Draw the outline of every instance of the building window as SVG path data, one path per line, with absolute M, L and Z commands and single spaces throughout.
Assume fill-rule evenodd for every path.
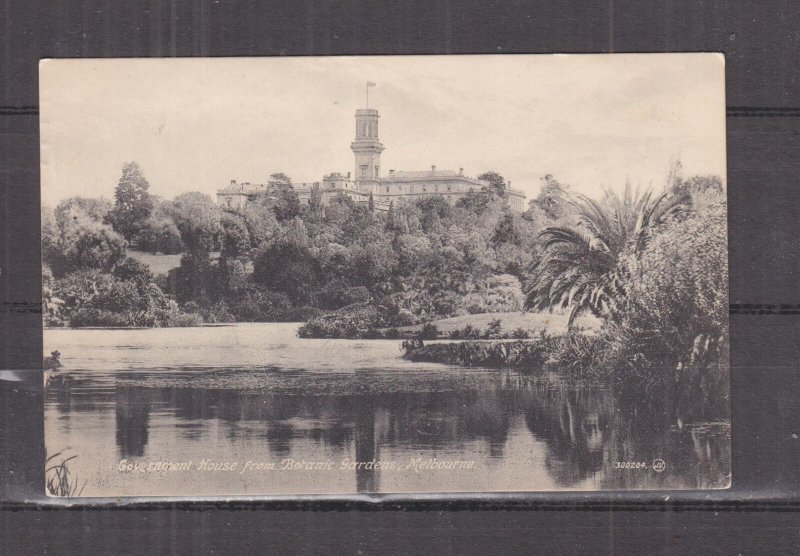
M 360 167 L 361 177 L 367 177 L 367 173 L 368 167 L 367 165 L 361 165 Z
M 379 177 L 379 166 L 375 166 L 374 169 L 374 177 L 377 178 Z
M 389 193 L 390 189 L 387 185 L 386 189 L 386 193 Z

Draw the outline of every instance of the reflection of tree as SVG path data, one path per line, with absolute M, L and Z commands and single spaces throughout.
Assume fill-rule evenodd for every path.
M 355 408 L 354 418 L 355 426 L 355 436 L 354 449 L 356 462 L 369 462 L 378 458 L 379 451 L 376 442 L 376 430 L 375 410 L 366 404 L 357 404 Z M 379 488 L 379 471 L 372 469 L 355 468 L 357 492 L 377 492 Z
M 289 455 L 291 451 L 292 443 L 295 437 L 295 432 L 294 427 L 287 423 L 282 421 L 269 423 L 268 425 L 265 437 L 270 448 L 277 457 L 285 457 Z
M 278 458 L 290 456 L 293 447 L 307 441 L 341 449 L 351 446 L 354 461 L 369 461 L 379 458 L 381 445 L 412 446 L 418 450 L 467 449 L 468 443 L 480 440 L 486 442 L 491 457 L 501 458 L 511 421 L 519 406 L 517 389 L 504 387 L 502 382 L 496 388 L 417 392 L 412 391 L 353 393 L 335 395 L 303 393 L 277 394 L 256 390 L 212 389 L 174 386 L 160 387 L 121 386 L 117 388 L 117 443 L 123 456 L 142 455 L 147 441 L 148 415 L 152 404 L 164 404 L 173 410 L 181 429 L 208 419 L 218 419 L 227 424 L 226 435 L 230 440 L 253 435 L 262 438 Z M 356 471 L 357 488 L 362 492 L 376 492 L 379 488 L 379 474 L 369 470 Z M 264 427 L 239 426 L 244 422 L 262 422 Z M 193 428 L 195 434 L 183 436 L 188 440 L 198 440 L 202 436 Z
M 697 423 L 684 426 L 677 426 L 671 410 L 673 403 L 670 391 L 657 388 L 647 393 L 628 388 L 615 393 L 615 404 L 619 411 L 614 412 L 610 428 L 611 432 L 606 457 L 606 472 L 602 487 L 609 489 L 658 488 L 709 488 L 721 486 L 730 471 L 730 440 L 726 426 L 711 427 Z M 640 461 L 649 466 L 644 472 L 633 472 L 615 469 L 615 463 L 627 461 Z M 654 473 L 649 467 L 655 459 L 663 459 L 666 465 L 665 472 Z
M 143 455 L 148 439 L 149 416 L 151 405 L 151 393 L 148 389 L 129 386 L 117 386 L 116 391 L 116 441 L 121 457 L 137 457 Z
M 77 384 L 48 388 L 48 399 L 61 411 L 84 411 L 116 405 L 116 442 L 122 458 L 143 456 L 148 442 L 149 413 L 154 406 L 174 413 L 175 425 L 187 442 L 204 442 L 207 420 L 220 420 L 228 441 L 246 440 L 248 444 L 263 442 L 277 458 L 292 457 L 311 459 L 329 457 L 331 453 L 346 454 L 355 461 L 371 461 L 394 447 L 422 454 L 442 451 L 471 453 L 475 450 L 502 461 L 512 425 L 521 414 L 531 434 L 544 442 L 544 466 L 559 486 L 569 487 L 591 478 L 602 488 L 690 488 L 718 486 L 729 472 L 730 448 L 726 428 L 673 427 L 669 395 L 656 391 L 645 392 L 637 388 L 612 392 L 600 388 L 544 385 L 538 380 L 508 371 L 471 384 L 448 384 L 440 390 L 400 388 L 396 390 L 370 391 L 370 377 L 352 379 L 346 390 L 321 393 L 295 389 L 290 393 L 260 389 L 212 389 L 171 383 L 168 387 L 131 385 L 134 377 L 121 377 L 127 384 L 84 397 Z M 657 457 L 667 461 L 667 471 L 657 474 L 650 470 L 637 473 L 615 471 L 615 462 L 637 461 L 649 464 Z M 356 487 L 362 492 L 380 491 L 380 474 L 369 470 L 355 470 Z
M 526 424 L 533 435 L 546 443 L 548 450 L 545 464 L 558 485 L 565 487 L 572 486 L 599 472 L 604 464 L 604 442 L 607 431 L 609 408 L 604 403 L 602 397 L 573 389 L 567 390 L 540 390 L 525 413 Z

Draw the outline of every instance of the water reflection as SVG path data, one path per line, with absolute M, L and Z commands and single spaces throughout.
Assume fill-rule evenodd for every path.
M 172 436 L 172 442 L 200 444 L 223 460 L 230 446 L 245 440 L 263 443 L 275 460 L 301 456 L 308 460 L 322 459 L 322 452 L 344 453 L 357 462 L 381 461 L 384 451 L 434 455 L 444 453 L 504 462 L 506 447 L 523 433 L 539 443 L 543 457 L 506 463 L 542 472 L 559 488 L 703 488 L 724 486 L 729 466 L 729 442 L 726 425 L 710 423 L 679 429 L 663 419 L 663 408 L 651 402 L 622 410 L 620 398 L 599 387 L 578 387 L 555 384 L 510 372 L 491 371 L 480 388 L 425 391 L 318 394 L 272 394 L 268 392 L 231 389 L 205 389 L 188 386 L 153 386 L 154 376 L 119 373 L 112 391 L 92 386 L 92 379 L 66 380 L 49 388 L 48 401 L 60 415 L 97 414 L 99 408 L 113 408 L 117 457 L 125 460 L 159 455 L 147 451 L 152 429 Z M 381 470 L 359 468 L 351 469 L 357 492 L 383 492 Z M 644 462 L 649 466 L 656 457 L 669 462 L 666 472 L 616 470 L 617 462 Z M 533 482 L 516 486 L 519 491 L 538 488 Z M 524 423 L 524 429 L 514 429 L 517 421 Z M 515 484 L 506 484 L 506 490 L 515 490 Z M 482 489 L 478 477 L 474 490 Z M 218 422 L 224 430 L 214 430 Z
M 115 404 L 116 420 L 116 441 L 121 457 L 125 458 L 142 456 L 148 440 L 148 434 L 150 415 L 150 392 L 144 389 L 128 388 L 117 388 Z
M 572 486 L 603 470 L 605 448 L 608 437 L 609 405 L 600 392 L 557 389 L 542 391 L 539 399 L 531 402 L 525 413 L 526 424 L 533 435 L 544 440 L 548 447 L 548 451 L 545 464 L 559 485 L 566 487 Z
M 121 370 L 71 370 L 48 386 L 45 411 L 48 452 L 65 450 L 78 455 L 79 475 L 94 478 L 85 495 L 134 494 L 254 494 L 336 492 L 519 491 L 571 489 L 603 489 L 718 488 L 726 486 L 730 471 L 729 425 L 723 420 L 693 419 L 678 428 L 665 397 L 614 393 L 602 387 L 567 385 L 551 377 L 535 377 L 511 371 L 418 367 L 394 367 L 396 346 L 367 345 L 362 351 L 348 351 L 354 359 L 369 357 L 374 369 L 358 368 L 336 372 L 281 367 L 156 369 L 131 366 Z M 157 476 L 115 473 L 118 460 L 140 461 L 181 459 L 335 461 L 338 467 L 329 472 L 310 474 L 267 473 L 258 475 Z M 339 470 L 338 461 L 395 461 L 402 465 L 417 458 L 475 460 L 475 472 L 454 473 L 375 469 L 359 466 Z M 654 473 L 651 462 L 664 459 L 666 470 Z M 627 463 L 640 464 L 640 469 L 619 468 Z

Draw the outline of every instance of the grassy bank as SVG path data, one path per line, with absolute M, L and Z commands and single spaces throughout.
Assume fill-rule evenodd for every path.
M 339 310 L 325 314 L 311 320 L 299 330 L 300 336 L 306 338 L 392 339 L 402 339 L 421 338 L 427 340 L 440 338 L 459 339 L 521 339 L 532 338 L 542 334 L 550 336 L 567 334 L 567 316 L 545 312 L 509 312 L 470 314 L 440 319 L 429 322 L 403 326 L 393 326 L 395 319 L 373 306 L 366 304 L 354 304 Z M 581 330 L 597 330 L 600 321 L 593 317 L 580 317 L 574 324 L 574 328 Z
M 429 362 L 471 367 L 511 367 L 527 372 L 552 372 L 567 380 L 588 380 L 614 386 L 622 392 L 636 396 L 654 396 L 669 400 L 669 411 L 682 420 L 718 418 L 726 415 L 728 410 L 729 347 L 727 337 L 698 336 L 691 351 L 676 363 L 664 359 L 659 363 L 649 362 L 622 349 L 606 334 L 589 334 L 573 332 L 558 336 L 540 334 L 534 338 L 522 340 L 500 340 L 436 341 L 427 343 L 419 338 L 403 342 L 405 350 L 404 358 L 417 362 Z
M 522 330 L 533 336 L 541 332 L 552 335 L 565 334 L 567 330 L 567 316 L 546 312 L 504 312 L 502 313 L 485 313 L 464 315 L 432 321 L 430 324 L 436 327 L 440 337 L 449 337 L 455 332 L 463 330 L 468 326 L 480 330 L 487 330 L 493 321 L 499 320 L 503 330 L 507 331 Z M 593 329 L 599 326 L 599 320 L 593 317 L 588 316 L 576 319 L 575 327 L 580 328 Z M 423 323 L 411 326 L 399 327 L 398 330 L 405 336 L 411 337 L 421 332 Z
M 592 360 L 592 353 L 596 351 L 598 339 L 594 336 L 577 333 L 573 333 L 557 336 L 548 336 L 541 333 L 534 338 L 519 340 L 476 340 L 426 343 L 415 340 L 404 343 L 406 360 L 422 362 L 432 362 L 471 367 L 514 367 L 526 370 L 543 370 L 567 372 L 576 377 L 598 377 L 604 373 L 603 369 Z

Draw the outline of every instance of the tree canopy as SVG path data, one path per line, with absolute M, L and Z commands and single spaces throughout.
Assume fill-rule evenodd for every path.
M 152 211 L 154 203 L 148 191 L 150 185 L 136 162 L 125 163 L 122 169 L 122 174 L 115 190 L 115 203 L 114 208 L 110 215 L 110 220 L 115 230 L 128 240 L 132 240 L 139 232 Z

